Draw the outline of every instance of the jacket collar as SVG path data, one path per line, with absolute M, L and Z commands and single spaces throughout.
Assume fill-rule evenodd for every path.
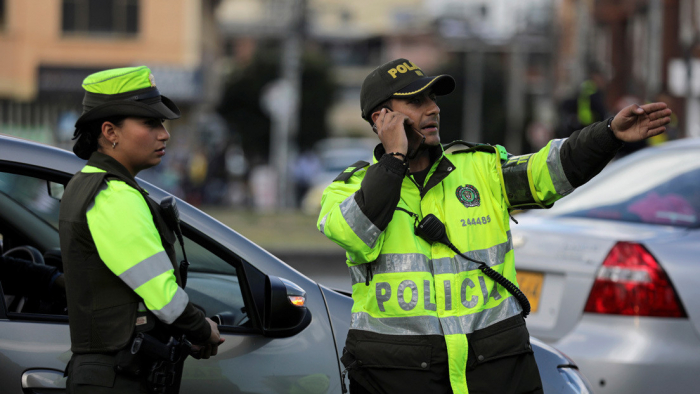
M 437 185 L 456 169 L 454 165 L 445 155 L 444 147 L 441 145 L 429 147 L 430 167 L 435 166 L 435 163 L 438 162 L 434 172 L 429 177 L 425 187 L 419 187 L 421 196 L 422 197 L 433 187 Z M 375 147 L 373 157 L 373 163 L 377 163 L 385 152 L 384 146 L 380 143 Z M 405 175 L 410 177 L 410 172 Z
M 86 164 L 106 171 L 109 175 L 114 176 L 140 191 L 145 192 L 138 184 L 135 179 L 125 167 L 115 159 L 107 155 L 97 151 L 94 151 Z
M 428 148 L 430 160 L 430 166 L 431 166 L 444 155 L 444 150 L 442 144 L 437 146 L 431 147 Z M 385 149 L 380 142 L 374 149 L 373 154 L 373 164 L 378 162 L 381 157 L 386 153 Z

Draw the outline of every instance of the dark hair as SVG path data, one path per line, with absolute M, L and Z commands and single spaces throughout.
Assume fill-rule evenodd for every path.
M 86 124 L 75 131 L 78 136 L 73 148 L 74 153 L 80 158 L 86 160 L 90 157 L 93 152 L 97 151 L 99 145 L 98 142 L 102 132 L 102 126 L 104 122 L 110 122 L 120 128 L 127 116 L 119 115 L 111 117 L 93 121 Z

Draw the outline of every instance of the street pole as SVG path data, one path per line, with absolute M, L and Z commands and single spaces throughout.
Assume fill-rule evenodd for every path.
M 483 93 L 484 61 L 484 52 L 480 45 L 476 45 L 471 51 L 464 51 L 465 61 L 465 73 L 463 109 L 462 113 L 463 117 L 462 126 L 463 124 L 462 137 L 465 141 L 478 143 L 482 142 L 481 122 Z
M 272 136 L 270 149 L 272 162 L 278 177 L 277 184 L 278 188 L 276 202 L 279 209 L 294 207 L 295 201 L 295 196 L 289 169 L 290 159 L 296 157 L 297 148 L 294 140 L 298 133 L 301 96 L 301 77 L 302 35 L 304 27 L 305 0 L 291 0 L 291 15 L 287 36 L 283 39 L 280 78 L 288 93 L 286 102 L 281 103 L 286 108 L 279 108 L 280 112 L 277 116 L 273 116 L 272 129 Z
M 655 101 L 657 95 L 660 93 L 662 81 L 661 82 L 663 50 L 662 44 L 663 34 L 663 0 L 651 0 L 648 13 L 649 27 L 649 64 L 646 91 L 648 101 Z
M 518 154 L 522 153 L 522 145 L 524 126 L 525 76 L 525 72 L 527 51 L 521 46 L 526 45 L 515 38 L 511 41 L 510 50 L 510 58 L 507 97 L 507 125 L 505 141 L 506 145 L 511 153 Z

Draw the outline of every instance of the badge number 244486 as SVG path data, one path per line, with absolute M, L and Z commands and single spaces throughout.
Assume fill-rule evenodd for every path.
M 462 227 L 465 227 L 471 225 L 477 225 L 486 224 L 490 222 L 491 220 L 489 215 L 485 216 L 472 218 L 462 219 L 460 219 L 460 220 Z

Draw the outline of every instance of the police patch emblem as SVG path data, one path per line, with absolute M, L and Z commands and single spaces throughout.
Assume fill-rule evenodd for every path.
M 474 186 L 466 184 L 468 185 L 461 186 L 456 189 L 456 195 L 460 202 L 466 207 L 475 207 L 480 205 L 480 196 L 478 190 Z

